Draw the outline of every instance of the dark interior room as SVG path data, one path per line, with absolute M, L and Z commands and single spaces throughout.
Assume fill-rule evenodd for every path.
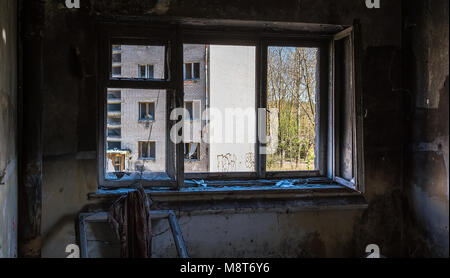
M 449 0 L 246 0 L 32 0 L 0 0 L 0 258 L 372 258 L 449 258 Z

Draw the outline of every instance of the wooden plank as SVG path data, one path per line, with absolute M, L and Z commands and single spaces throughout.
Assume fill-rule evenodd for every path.
M 338 33 L 333 36 L 334 40 L 339 40 L 344 38 L 350 35 L 353 31 L 353 26 L 351 26 Z
M 85 223 L 85 216 L 84 214 L 80 214 L 79 217 L 79 228 L 80 252 L 81 258 L 88 258 L 87 239 Z

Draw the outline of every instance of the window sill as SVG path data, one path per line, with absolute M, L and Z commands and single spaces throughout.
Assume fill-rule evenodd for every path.
M 309 184 L 305 185 L 292 186 L 288 188 L 273 186 L 234 186 L 212 187 L 188 187 L 175 191 L 172 189 L 146 189 L 146 192 L 150 194 L 153 202 L 152 209 L 170 209 L 179 211 L 185 213 L 190 213 L 245 212 L 286 212 L 319 210 L 366 209 L 368 206 L 366 201 L 362 194 L 353 190 L 337 184 Z M 133 189 L 121 189 L 107 190 L 102 189 L 88 195 L 89 200 L 113 200 L 132 190 Z

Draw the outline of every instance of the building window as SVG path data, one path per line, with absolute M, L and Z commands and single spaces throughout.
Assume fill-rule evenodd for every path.
M 185 63 L 184 66 L 184 80 L 196 80 L 200 79 L 200 63 L 196 62 L 198 63 Z
M 108 100 L 120 100 L 121 98 L 121 91 L 119 90 L 108 90 L 108 95 L 107 93 Z
M 156 143 L 154 142 L 147 141 L 145 142 L 139 142 L 139 158 L 143 160 L 155 160 L 156 158 Z
M 108 137 L 113 138 L 121 138 L 121 128 L 108 128 Z
M 360 71 L 355 65 L 354 26 L 325 26 L 320 31 L 311 26 L 311 31 L 305 32 L 306 25 L 296 31 L 287 25 L 284 31 L 279 26 L 275 33 L 261 25 L 262 32 L 247 33 L 251 40 L 211 30 L 195 33 L 194 27 L 174 29 L 168 25 L 164 31 L 158 30 L 156 38 L 145 30 L 135 38 L 139 45 L 126 45 L 130 40 L 125 28 L 106 35 L 104 45 L 111 41 L 121 44 L 121 66 L 114 65 L 110 57 L 103 60 L 111 63 L 102 69 L 102 95 L 105 106 L 101 106 L 100 121 L 101 142 L 99 148 L 101 160 L 98 165 L 104 169 L 106 156 L 104 145 L 112 134 L 112 118 L 120 115 L 122 124 L 129 123 L 128 116 L 135 120 L 137 108 L 140 120 L 154 120 L 158 109 L 158 122 L 146 125 L 136 125 L 136 133 L 120 125 L 124 147 L 128 148 L 124 133 L 139 142 L 138 147 L 131 145 L 126 162 L 133 166 L 137 157 L 144 159 L 156 159 L 156 142 L 158 142 L 159 162 L 145 165 L 147 175 L 135 175 L 147 186 L 172 186 L 183 187 L 185 180 L 202 179 L 209 181 L 221 179 L 274 180 L 311 181 L 339 185 L 357 190 L 363 185 L 362 130 Z M 99 182 L 101 186 L 131 185 L 131 179 L 110 179 L 107 171 Z M 105 92 L 110 88 L 123 88 L 120 104 L 116 94 Z M 119 53 L 117 46 L 109 44 L 104 53 Z M 211 43 L 217 34 L 223 36 L 220 44 Z M 139 53 L 139 62 L 127 54 Z M 178 108 L 185 107 L 185 115 L 178 115 Z M 110 66 L 114 75 L 123 78 L 108 77 Z M 200 134 L 202 141 L 187 136 Z M 193 87 L 191 82 L 182 82 L 203 79 Z M 185 160 L 197 160 L 201 163 L 185 163 Z M 152 138 L 152 142 L 138 141 L 146 138 Z M 173 127 L 180 128 L 173 133 Z M 200 145 L 203 153 L 200 159 Z
M 108 104 L 108 112 L 121 112 L 121 104 L 114 103 L 112 104 Z
M 201 112 L 200 101 L 196 100 L 194 101 L 185 101 L 184 104 L 185 113 L 184 117 L 185 121 L 199 120 L 200 118 Z
M 200 143 L 185 143 L 184 146 L 184 156 L 185 160 L 200 160 Z
M 113 77 L 117 77 L 121 76 L 122 72 L 122 70 L 121 66 L 119 66 L 113 65 L 112 68 L 112 75 Z
M 115 117 L 109 116 L 107 122 L 108 125 L 113 126 L 120 126 L 121 124 L 121 117 Z
M 121 53 L 113 53 L 112 56 L 112 62 L 115 63 L 121 63 Z
M 140 102 L 139 105 L 139 121 L 154 121 L 155 119 L 155 103 L 153 102 Z
M 108 141 L 107 145 L 107 149 L 110 150 L 120 150 L 121 148 L 121 142 L 119 141 L 120 142 L 112 141 Z
M 139 78 L 148 79 L 154 79 L 154 65 L 138 65 Z
M 124 172 L 125 168 L 125 155 L 120 153 L 114 153 L 114 151 L 112 151 L 112 152 L 108 154 L 108 159 L 112 164 L 112 166 L 114 170 L 114 172 Z

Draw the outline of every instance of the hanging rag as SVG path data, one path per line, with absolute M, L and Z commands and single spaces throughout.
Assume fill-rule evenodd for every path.
M 152 246 L 152 232 L 150 214 L 151 200 L 144 191 L 143 187 L 140 184 L 137 189 L 121 197 L 113 203 L 109 211 L 108 220 L 112 226 L 121 243 L 121 258 L 151 258 Z

